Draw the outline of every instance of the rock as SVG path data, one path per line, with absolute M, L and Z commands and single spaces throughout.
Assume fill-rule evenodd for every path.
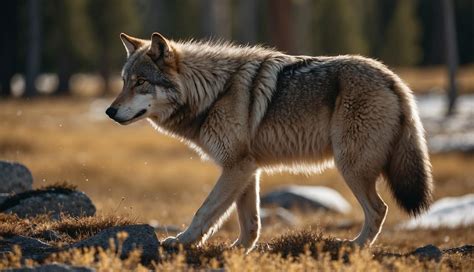
M 32 189 L 33 179 L 30 171 L 24 165 L 14 162 L 0 161 L 0 193 L 20 193 Z
M 41 241 L 37 239 L 32 238 L 23 236 L 14 236 L 0 240 L 0 256 L 13 251 L 15 245 L 21 247 L 22 257 L 34 260 L 41 260 L 45 258 L 52 253 L 57 252 L 57 249 L 52 246 Z
M 430 260 L 434 259 L 434 260 L 438 261 L 442 258 L 443 253 L 439 248 L 431 244 L 426 246 L 418 248 L 409 254 L 409 255 L 413 255 L 418 256 L 420 260 Z
M 11 196 L 11 194 L 5 193 L 0 193 L 0 205 L 7 199 Z
M 275 209 L 267 208 L 261 208 L 260 211 L 260 216 L 262 224 L 267 225 L 271 224 L 275 222 L 280 222 L 284 224 L 289 226 L 293 226 L 299 223 L 299 221 L 297 217 L 290 211 L 284 208 L 279 207 Z
M 474 254 L 474 245 L 465 245 L 460 247 L 447 249 L 443 250 L 443 253 L 448 254 L 457 254 L 466 255 L 470 255 Z
M 351 209 L 350 204 L 336 191 L 330 188 L 319 186 L 295 186 L 297 185 L 280 188 L 265 195 L 261 199 L 261 205 L 274 205 L 288 209 L 296 207 L 302 209 L 319 209 L 343 213 L 348 213 Z
M 66 265 L 64 264 L 55 263 L 51 264 L 47 264 L 39 266 L 33 267 L 27 267 L 11 269 L 2 270 L 2 271 L 15 272 L 92 272 L 96 270 L 94 269 L 85 267 L 73 266 Z
M 433 203 L 428 211 L 419 216 L 399 225 L 400 228 L 408 229 L 423 228 L 429 228 L 434 229 L 442 227 L 454 228 L 456 227 L 474 225 L 474 194 L 469 194 L 459 197 L 449 197 L 443 198 Z
M 148 263 L 158 258 L 158 252 L 159 242 L 154 231 L 154 228 L 146 224 L 138 225 L 119 226 L 106 229 L 87 239 L 73 244 L 67 247 L 67 249 L 75 248 L 94 247 L 101 247 L 105 249 L 109 248 L 110 244 L 110 239 L 114 239 L 116 247 L 118 247 L 117 234 L 121 232 L 126 232 L 128 236 L 123 243 L 122 246 L 121 258 L 126 258 L 131 251 L 138 248 L 142 250 L 141 258 L 143 263 Z
M 0 212 L 17 214 L 16 215 L 22 218 L 33 217 L 42 214 L 50 214 L 53 219 L 59 219 L 62 214 L 75 217 L 86 216 L 93 216 L 96 211 L 95 207 L 89 197 L 83 193 L 70 188 L 54 186 L 56 187 L 48 187 L 43 189 L 33 190 L 14 195 L 6 199 L 0 206 Z
M 141 257 L 142 263 L 147 264 L 154 260 L 158 260 L 158 252 L 159 242 L 152 226 L 145 225 L 137 225 L 119 226 L 106 229 L 91 237 L 82 241 L 77 242 L 61 248 L 54 247 L 37 239 L 23 236 L 14 236 L 0 240 L 0 256 L 13 251 L 15 245 L 20 246 L 23 259 L 31 259 L 37 261 L 42 261 L 50 255 L 54 253 L 77 248 L 98 247 L 105 249 L 110 248 L 110 239 L 114 239 L 116 248 L 118 248 L 118 243 L 117 234 L 123 232 L 128 234 L 124 239 L 122 246 L 121 258 L 126 258 L 131 251 L 135 249 L 141 249 L 142 253 Z

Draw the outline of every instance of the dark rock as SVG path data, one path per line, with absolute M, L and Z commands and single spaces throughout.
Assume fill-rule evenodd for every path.
M 346 213 L 350 211 L 351 207 L 349 203 L 336 191 L 330 188 L 319 186 L 288 186 L 268 193 L 261 198 L 261 204 L 264 205 L 271 206 L 270 205 L 282 207 L 288 209 L 296 207 L 303 210 L 308 209 L 317 209 L 342 213 Z
M 122 246 L 121 258 L 126 258 L 131 251 L 135 249 L 141 249 L 142 253 L 141 257 L 143 263 L 148 263 L 153 260 L 157 260 L 158 256 L 158 252 L 159 242 L 154 231 L 154 228 L 146 224 L 138 225 L 119 226 L 106 229 L 87 239 L 73 244 L 67 247 L 68 249 L 73 248 L 96 247 L 100 247 L 106 249 L 110 247 L 110 239 L 114 239 L 116 247 L 118 246 L 117 234 L 121 232 L 126 232 L 128 236 L 123 243 Z
M 438 261 L 442 258 L 443 253 L 439 248 L 431 244 L 426 246 L 418 248 L 409 254 L 409 255 L 413 255 L 418 256 L 420 260 L 430 260 L 434 259 L 434 260 Z
M 54 219 L 60 219 L 61 215 L 62 214 L 75 217 L 86 216 L 94 216 L 96 209 L 89 197 L 83 193 L 70 188 L 58 187 L 48 187 L 43 189 L 33 190 L 17 194 L 9 197 L 0 206 L 0 212 L 17 214 L 16 215 L 22 218 L 33 217 L 42 214 L 48 214 Z
M 0 205 L 11 196 L 11 194 L 5 193 L 0 193 Z
M 33 179 L 31 173 L 24 165 L 14 162 L 0 161 L 0 193 L 20 193 L 32 189 Z
M 447 249 L 443 250 L 443 253 L 448 254 L 454 254 L 469 255 L 473 255 L 474 253 L 474 245 L 465 245 L 460 247 Z
M 147 264 L 154 260 L 158 260 L 158 252 L 159 242 L 152 226 L 145 225 L 138 225 L 118 226 L 103 230 L 97 234 L 85 240 L 77 242 L 61 248 L 54 247 L 37 239 L 23 236 L 16 236 L 10 237 L 0 240 L 0 257 L 8 253 L 12 252 L 15 245 L 21 249 L 23 259 L 31 259 L 37 261 L 42 261 L 53 253 L 79 248 L 98 247 L 105 249 L 109 249 L 111 238 L 115 243 L 116 248 L 118 248 L 118 243 L 117 234 L 124 231 L 128 234 L 122 245 L 122 250 L 120 254 L 120 258 L 126 258 L 131 251 L 138 248 L 142 251 L 141 258 L 142 263 Z
M 85 267 L 73 266 L 66 265 L 64 264 L 54 263 L 52 264 L 47 264 L 39 266 L 33 267 L 27 267 L 12 269 L 8 269 L 2 271 L 15 272 L 92 272 L 96 270 L 94 269 Z
M 22 256 L 29 259 L 36 260 L 36 261 L 41 260 L 45 258 L 52 253 L 59 251 L 52 246 L 41 241 L 37 239 L 32 238 L 23 236 L 14 236 L 4 239 L 0 240 L 0 256 L 4 256 L 3 255 L 13 251 L 14 246 L 17 246 L 21 248 Z

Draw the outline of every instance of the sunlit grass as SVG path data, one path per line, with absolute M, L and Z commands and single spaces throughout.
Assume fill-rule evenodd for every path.
M 14 100 L 0 101 L 0 159 L 18 161 L 25 164 L 33 173 L 35 187 L 67 181 L 88 194 L 96 205 L 102 218 L 118 217 L 135 222 L 147 222 L 153 218 L 161 224 L 183 227 L 189 223 L 193 215 L 212 187 L 219 174 L 219 169 L 210 162 L 204 162 L 181 142 L 159 134 L 144 121 L 128 126 L 121 126 L 109 120 L 91 117 L 92 105 L 96 105 L 92 99 L 41 99 L 29 101 Z M 319 175 L 310 176 L 281 174 L 271 176 L 263 175 L 261 187 L 262 194 L 278 186 L 289 184 L 320 185 L 332 187 L 341 193 L 354 207 L 351 213 L 344 215 L 321 213 L 307 214 L 297 213 L 302 222 L 294 228 L 300 230 L 310 229 L 322 231 L 324 237 L 353 238 L 359 230 L 363 220 L 363 213 L 356 200 L 336 170 L 330 169 Z M 220 266 L 248 270 L 257 265 L 263 268 L 296 270 L 325 267 L 329 270 L 348 269 L 360 270 L 389 268 L 416 270 L 421 267 L 425 269 L 449 267 L 449 263 L 420 263 L 414 259 L 396 260 L 388 264 L 368 260 L 367 251 L 355 253 L 359 261 L 349 267 L 341 261 L 329 261 L 325 257 L 311 258 L 304 253 L 296 259 L 287 259 L 257 251 L 247 256 L 235 251 L 224 253 L 224 259 L 218 262 Z M 474 243 L 474 232 L 472 227 L 454 229 L 403 231 L 396 229 L 395 225 L 408 218 L 395 204 L 384 182 L 378 184 L 382 195 L 389 206 L 389 212 L 385 226 L 375 246 L 391 252 L 407 252 L 417 247 L 432 243 L 442 248 Z M 456 196 L 474 192 L 474 156 L 454 154 L 432 156 L 435 185 L 435 199 L 447 196 Z M 222 230 L 211 242 L 230 244 L 238 236 L 238 226 L 233 216 L 229 223 L 224 225 Z M 263 228 L 261 242 L 267 242 L 291 230 L 288 226 L 276 223 Z M 156 266 L 161 268 L 188 267 L 177 257 Z M 350 227 L 343 229 L 335 227 L 344 220 L 354 222 Z M 159 238 L 165 237 L 167 233 L 158 233 Z M 209 260 L 209 267 L 213 266 L 213 261 Z

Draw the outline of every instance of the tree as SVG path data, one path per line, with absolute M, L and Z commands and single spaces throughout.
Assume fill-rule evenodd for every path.
M 418 64 L 421 58 L 422 54 L 420 46 L 420 27 L 415 12 L 416 2 L 412 0 L 398 0 L 394 11 L 386 31 L 384 46 L 382 50 L 382 59 L 388 64 L 396 66 L 408 66 Z
M 19 5 L 18 1 L 8 1 L 2 4 L 2 9 L 0 9 L 0 34 L 2 42 L 0 46 L 0 97 L 10 96 L 10 82 L 17 69 L 17 60 L 19 48 L 18 38 L 19 28 Z
M 106 0 L 96 1 L 90 1 L 88 11 L 90 15 L 90 21 L 94 26 L 93 39 L 83 42 L 96 43 L 98 55 L 96 64 L 99 68 L 99 72 L 104 80 L 104 94 L 111 92 L 110 79 L 113 70 L 118 70 L 124 58 L 125 54 L 123 50 L 123 46 L 119 39 L 119 34 L 122 32 L 133 34 L 140 32 L 139 23 L 135 2 L 131 1 L 124 1 Z
M 237 13 L 236 20 L 239 20 L 236 24 L 236 37 L 239 42 L 253 44 L 257 42 L 258 28 L 257 30 L 258 22 L 257 24 L 258 10 L 258 4 L 256 0 L 240 0 L 237 4 Z
M 337 54 L 365 54 L 368 52 L 368 48 L 362 29 L 362 24 L 363 20 L 355 7 L 356 2 L 343 0 L 321 0 L 316 7 L 319 11 L 320 16 L 316 23 L 320 28 L 320 46 L 324 54 L 334 55 Z
M 269 10 L 269 14 L 266 16 L 269 20 L 268 24 L 271 44 L 275 46 L 280 50 L 291 53 L 293 51 L 292 42 L 293 40 L 291 10 L 291 0 L 268 0 Z
M 319 34 L 313 27 L 314 18 L 313 15 L 313 1 L 309 0 L 299 0 L 293 2 L 294 6 L 293 24 L 291 26 L 293 30 L 292 31 L 294 34 L 294 52 L 297 54 L 311 54 L 315 53 L 315 47 L 314 40 Z
M 231 31 L 232 27 L 231 23 L 230 0 L 200 0 L 202 36 L 207 37 L 213 37 L 222 38 L 228 40 L 231 38 Z
M 37 95 L 37 90 L 35 84 L 36 78 L 40 71 L 41 51 L 41 5 L 40 0 L 28 0 L 28 35 L 27 44 L 26 71 L 26 80 L 25 91 L 24 95 L 29 97 Z
M 44 26 L 44 65 L 45 69 L 50 70 L 58 74 L 59 82 L 55 95 L 61 95 L 69 94 L 70 88 L 69 83 L 71 75 L 79 71 L 84 67 L 91 64 L 96 56 L 96 48 L 97 44 L 93 42 L 92 27 L 87 12 L 88 2 L 84 0 L 70 0 L 66 1 L 60 0 L 51 0 L 45 2 L 43 6 Z
M 457 90 L 456 77 L 458 62 L 458 58 L 457 41 L 454 14 L 453 6 L 451 0 L 441 0 L 443 9 L 443 23 L 444 29 L 443 29 L 446 52 L 446 61 L 448 68 L 449 87 L 448 88 L 448 105 L 446 115 L 448 116 L 453 114 L 454 112 L 457 95 Z

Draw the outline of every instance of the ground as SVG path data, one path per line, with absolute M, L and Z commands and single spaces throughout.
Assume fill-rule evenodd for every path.
M 76 186 L 90 196 L 97 207 L 100 218 L 147 223 L 153 221 L 163 225 L 175 225 L 182 228 L 189 223 L 193 215 L 211 189 L 219 173 L 219 169 L 210 162 L 204 162 L 181 142 L 158 133 L 145 120 L 128 126 L 121 126 L 105 118 L 103 112 L 111 99 L 71 98 L 41 99 L 30 100 L 0 100 L 0 159 L 18 161 L 26 165 L 33 173 L 35 188 L 65 181 Z M 304 254 L 304 248 L 295 251 L 303 254 L 296 261 L 278 257 L 269 250 L 262 249 L 269 242 L 274 248 L 281 236 L 286 247 L 293 247 L 300 243 L 291 243 L 292 239 L 298 241 L 308 241 L 320 234 L 326 239 L 333 237 L 348 239 L 353 238 L 360 229 L 363 219 L 363 213 L 356 200 L 336 170 L 330 169 L 321 174 L 309 176 L 282 174 L 262 176 L 261 191 L 266 192 L 278 186 L 287 184 L 322 185 L 337 189 L 353 206 L 352 212 L 344 216 L 324 213 L 300 214 L 301 223 L 292 228 L 278 223 L 263 227 L 260 249 L 247 256 L 239 251 L 225 252 L 216 263 L 210 262 L 203 267 L 211 267 L 225 264 L 227 268 L 251 267 L 258 264 L 263 270 L 273 268 L 288 270 L 294 269 L 321 268 L 338 269 L 343 263 L 343 259 L 333 262 L 320 256 L 316 259 Z M 379 183 L 379 190 L 389 207 L 388 216 L 381 234 L 372 249 L 359 252 L 353 256 L 349 265 L 345 264 L 344 269 L 354 270 L 408 268 L 414 270 L 447 268 L 474 270 L 472 258 L 453 257 L 440 263 L 430 262 L 420 262 L 411 258 L 380 262 L 374 260 L 372 254 L 381 252 L 403 254 L 431 243 L 441 248 L 455 247 L 474 243 L 474 227 L 452 229 L 407 231 L 395 228 L 397 224 L 409 218 L 396 205 L 384 183 Z M 434 199 L 463 195 L 474 191 L 474 155 L 455 154 L 431 155 L 435 185 Z M 239 234 L 235 214 L 210 243 L 216 246 L 210 248 L 209 256 L 223 245 L 231 243 Z M 184 268 L 183 259 L 175 258 L 163 264 L 159 268 Z M 3 220 L 4 226 L 10 222 L 14 226 L 19 225 L 18 221 Z M 169 234 L 159 232 L 157 236 L 161 239 Z M 345 228 L 339 226 L 348 221 Z

